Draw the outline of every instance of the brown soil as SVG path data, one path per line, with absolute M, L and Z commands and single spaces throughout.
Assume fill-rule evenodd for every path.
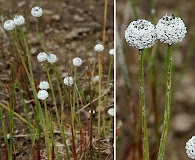
M 78 56 L 82 58 L 84 64 L 78 70 L 80 78 L 84 81 L 84 76 L 88 68 L 92 67 L 98 56 L 94 52 L 93 48 L 97 43 L 101 43 L 102 39 L 104 14 L 104 0 L 91 1 L 85 0 L 66 1 L 58 0 L 41 0 L 40 3 L 30 0 L 23 0 L 17 1 L 11 0 L 7 0 L 8 4 L 13 15 L 17 14 L 21 14 L 25 17 L 28 36 L 28 42 L 30 46 L 30 51 L 32 55 L 33 63 L 33 71 L 36 78 L 36 82 L 38 83 L 46 78 L 43 67 L 37 63 L 36 55 L 42 51 L 36 33 L 36 25 L 35 18 L 31 16 L 30 11 L 33 6 L 38 5 L 43 8 L 43 15 L 39 20 L 41 34 L 47 50 L 51 53 L 55 53 L 58 58 L 57 65 L 63 77 L 64 77 L 70 73 L 70 65 L 74 57 Z M 5 84 L 10 84 L 9 77 L 10 64 L 15 56 L 9 44 L 9 33 L 4 31 L 2 27 L 9 14 L 7 7 L 5 4 L 4 0 L 0 0 L 0 11 L 5 17 L 1 16 L 0 37 L 0 66 L 1 68 L 0 73 L 1 81 Z M 32 147 L 30 143 L 30 139 L 25 136 L 28 132 L 27 126 L 15 117 L 14 124 L 14 131 L 16 138 L 14 139 L 14 143 L 16 158 L 21 160 L 32 159 Z M 113 36 L 113 0 L 108 0 L 108 9 L 106 29 L 105 50 L 103 58 L 104 62 L 104 68 L 103 72 L 105 81 L 102 82 L 105 84 L 109 65 L 109 56 L 108 51 L 112 48 L 114 43 Z M 4 144 L 2 129 L 0 129 L 0 159 L 5 159 L 5 142 Z M 25 117 L 23 105 L 20 105 L 22 100 L 18 100 L 18 104 L 15 108 L 15 111 L 23 117 Z M 10 99 L 8 94 L 1 91 L 0 99 L 3 103 Z M 113 105 L 113 92 L 110 92 L 109 99 L 109 106 Z M 2 110 L 5 116 L 6 124 L 9 125 L 8 115 L 6 110 Z M 98 71 L 96 68 L 94 75 L 98 75 Z M 69 111 L 67 108 L 67 116 Z M 30 103 L 28 107 L 31 107 Z M 52 108 L 50 112 L 52 113 Z

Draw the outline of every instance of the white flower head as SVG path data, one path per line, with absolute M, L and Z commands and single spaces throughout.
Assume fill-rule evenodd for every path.
M 49 83 L 46 81 L 42 81 L 41 83 L 40 81 L 39 87 L 40 89 L 44 89 L 45 90 L 49 89 Z
M 72 86 L 73 84 L 73 78 L 70 76 L 68 76 L 64 78 L 64 84 L 67 86 Z
M 37 94 L 38 99 L 44 100 L 48 98 L 49 95 L 47 91 L 45 90 L 39 90 Z
M 73 65 L 77 67 L 82 65 L 82 59 L 78 57 L 77 57 L 73 59 Z
M 47 61 L 50 63 L 55 63 L 57 60 L 57 56 L 54 54 L 48 54 L 47 57 Z
M 185 25 L 182 20 L 182 19 L 171 14 L 169 15 L 166 14 L 166 15 L 161 18 L 158 22 L 156 26 L 156 30 L 157 38 L 158 39 L 162 42 L 164 43 L 168 43 L 170 45 L 180 42 L 181 42 L 187 32 Z
M 110 108 L 110 110 L 109 108 L 107 112 L 110 116 L 114 116 L 114 108 Z
M 37 6 L 36 6 L 32 8 L 31 11 L 32 16 L 37 17 L 35 18 L 41 17 L 43 12 L 42 8 L 41 8 Z
M 95 110 L 89 110 L 90 115 L 91 114 L 95 114 Z
M 97 44 L 96 46 L 95 44 L 94 50 L 97 52 L 102 52 L 104 50 L 104 46 L 101 44 Z
M 140 20 L 133 21 L 131 22 L 125 31 L 125 38 L 127 42 L 129 45 L 138 49 L 142 49 L 149 48 L 154 45 L 155 41 L 156 41 L 156 37 L 155 26 L 150 22 L 143 19 L 138 19 Z
M 16 15 L 14 18 L 14 24 L 18 26 L 23 25 L 25 22 L 25 18 L 21 15 Z
M 187 141 L 189 142 L 186 142 L 186 146 L 185 147 L 187 156 L 192 159 L 195 159 L 195 136 L 191 136 L 193 137 Z
M 99 76 L 97 75 L 91 80 L 95 83 L 98 83 L 99 81 Z
M 46 61 L 48 56 L 47 55 L 45 52 L 41 52 L 37 55 L 37 59 L 39 62 L 43 62 Z
M 4 29 L 10 31 L 14 29 L 15 28 L 15 24 L 13 20 L 8 20 L 4 22 Z
M 110 49 L 109 52 L 110 55 L 114 56 L 114 49 Z

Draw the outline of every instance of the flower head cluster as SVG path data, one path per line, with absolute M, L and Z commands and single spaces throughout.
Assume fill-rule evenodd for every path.
M 45 90 L 49 89 L 49 83 L 46 81 L 42 81 L 41 83 L 40 81 L 39 87 L 40 89 L 44 89 Z
M 130 24 L 125 31 L 125 38 L 129 45 L 138 49 L 143 49 L 148 48 L 154 45 L 156 39 L 155 26 L 150 22 L 142 19 L 131 22 Z
M 38 99 L 44 100 L 48 98 L 49 95 L 47 91 L 45 90 L 39 90 L 37 94 Z
M 45 52 L 41 52 L 37 55 L 37 59 L 39 62 L 43 62 L 47 60 L 47 54 Z
M 32 16 L 36 17 L 37 18 L 42 16 L 43 12 L 42 8 L 41 8 L 37 6 L 36 6 L 32 8 L 31 11 Z
M 47 60 L 50 64 L 51 62 L 51 64 L 56 62 L 57 60 L 57 56 L 54 54 L 46 54 L 45 52 L 41 52 L 37 55 L 37 59 L 39 62 L 43 62 Z
M 191 136 L 193 137 L 187 141 L 189 142 L 186 142 L 186 146 L 185 147 L 187 156 L 192 159 L 195 159 L 195 136 Z
M 78 57 L 77 57 L 73 59 L 73 65 L 77 67 L 81 66 L 82 64 L 82 59 Z
M 109 54 L 113 56 L 114 54 L 114 49 L 110 49 L 109 52 Z
M 18 26 L 20 26 L 24 24 L 25 22 L 25 18 L 21 15 L 16 15 L 14 18 L 14 24 Z
M 64 78 L 64 84 L 67 86 L 72 86 L 73 84 L 73 78 L 70 76 L 68 76 Z
M 15 28 L 15 24 L 13 20 L 6 20 L 4 23 L 4 29 L 10 31 L 14 29 Z
M 96 46 L 95 44 L 94 50 L 97 52 L 102 52 L 104 50 L 104 46 L 101 44 L 97 44 Z
M 114 108 L 109 108 L 111 109 L 107 109 L 109 110 L 107 111 L 110 116 L 114 116 Z
M 157 39 L 164 43 L 169 43 L 167 44 L 171 45 L 175 43 L 181 42 L 187 32 L 185 25 L 182 20 L 182 19 L 173 15 L 167 15 L 167 14 L 161 18 L 158 22 L 156 26 Z
M 52 64 L 53 62 L 54 64 L 57 60 L 57 56 L 54 54 L 48 54 L 47 57 L 47 61 Z

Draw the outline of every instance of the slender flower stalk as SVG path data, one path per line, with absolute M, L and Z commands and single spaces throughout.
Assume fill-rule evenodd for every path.
M 139 60 L 138 69 L 139 89 L 139 95 L 140 113 L 140 117 L 142 125 L 142 134 L 143 152 L 143 156 L 144 160 L 149 160 L 149 146 L 148 142 L 147 123 L 146 116 L 145 101 L 144 82 L 144 74 L 143 59 L 144 49 L 153 46 L 156 40 L 156 36 L 155 29 L 154 25 L 147 21 L 142 19 L 131 22 L 130 24 L 125 31 L 125 38 L 129 45 L 134 47 L 138 49 L 139 51 Z
M 144 160 L 149 160 L 149 148 L 148 139 L 147 126 L 147 122 L 146 118 L 147 118 L 146 114 L 145 103 L 145 99 L 144 82 L 144 73 L 143 60 L 144 50 L 139 50 L 139 54 L 138 71 L 139 87 L 139 101 L 141 114 L 142 130 L 143 149 L 143 152 Z
M 168 45 L 167 53 L 166 64 L 166 70 L 167 68 L 166 75 L 166 96 L 165 109 L 164 116 L 163 129 L 161 137 L 159 150 L 158 157 L 157 159 L 159 160 L 163 160 L 164 158 L 164 154 L 165 150 L 166 140 L 168 129 L 170 117 L 170 113 L 171 99 L 171 91 L 172 75 L 172 46 L 170 45 Z
M 101 129 L 101 112 L 102 106 L 101 95 L 102 85 L 101 87 L 102 83 L 102 68 L 101 57 L 101 53 L 104 49 L 104 46 L 100 44 L 97 44 L 94 48 L 94 49 L 98 54 L 98 74 L 99 78 L 98 89 L 98 139 L 99 137 L 98 144 L 98 150 L 99 160 L 100 158 L 100 145 Z
M 172 44 L 174 44 L 182 41 L 185 36 L 185 35 L 187 32 L 185 25 L 182 20 L 182 19 L 171 14 L 172 15 L 167 15 L 167 14 L 161 18 L 158 22 L 156 26 L 157 40 L 158 38 L 161 42 L 169 44 L 168 45 L 166 63 L 166 95 L 165 106 L 164 117 L 163 128 L 161 136 L 160 144 L 159 149 L 157 160 L 163 160 L 164 158 L 166 142 L 169 124 L 170 118 L 171 98 L 171 92 L 172 72 Z

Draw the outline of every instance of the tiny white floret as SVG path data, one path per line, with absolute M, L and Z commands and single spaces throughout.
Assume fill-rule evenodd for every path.
M 81 66 L 82 64 L 82 59 L 78 57 L 77 57 L 73 59 L 73 65 L 77 67 Z
M 10 31 L 14 29 L 15 28 L 15 24 L 13 20 L 8 20 L 4 22 L 4 29 Z
M 37 6 L 36 6 L 32 8 L 31 11 L 32 16 L 36 17 L 37 18 L 42 16 L 43 12 L 42 8 L 41 8 Z
M 97 44 L 96 46 L 95 44 L 94 50 L 97 52 L 102 52 L 104 50 L 104 46 L 101 44 Z
M 114 55 L 114 49 L 110 49 L 109 52 L 110 55 Z
M 57 56 L 54 54 L 48 54 L 47 57 L 47 61 L 50 63 L 55 63 L 57 60 Z
M 111 108 L 107 111 L 110 116 L 114 116 L 114 108 Z
M 67 86 L 72 86 L 73 84 L 73 78 L 70 76 L 68 76 L 64 78 L 64 84 Z
M 18 26 L 23 25 L 25 22 L 25 18 L 21 15 L 16 15 L 14 18 L 14 24 Z
M 42 81 L 41 83 L 40 81 L 39 87 L 40 89 L 44 89 L 45 90 L 49 89 L 49 83 L 46 81 Z
M 37 94 L 38 99 L 44 100 L 48 98 L 49 96 L 48 92 L 45 90 L 39 90 Z
M 41 52 L 37 55 L 37 59 L 39 62 L 43 62 L 47 60 L 47 54 L 45 52 Z

